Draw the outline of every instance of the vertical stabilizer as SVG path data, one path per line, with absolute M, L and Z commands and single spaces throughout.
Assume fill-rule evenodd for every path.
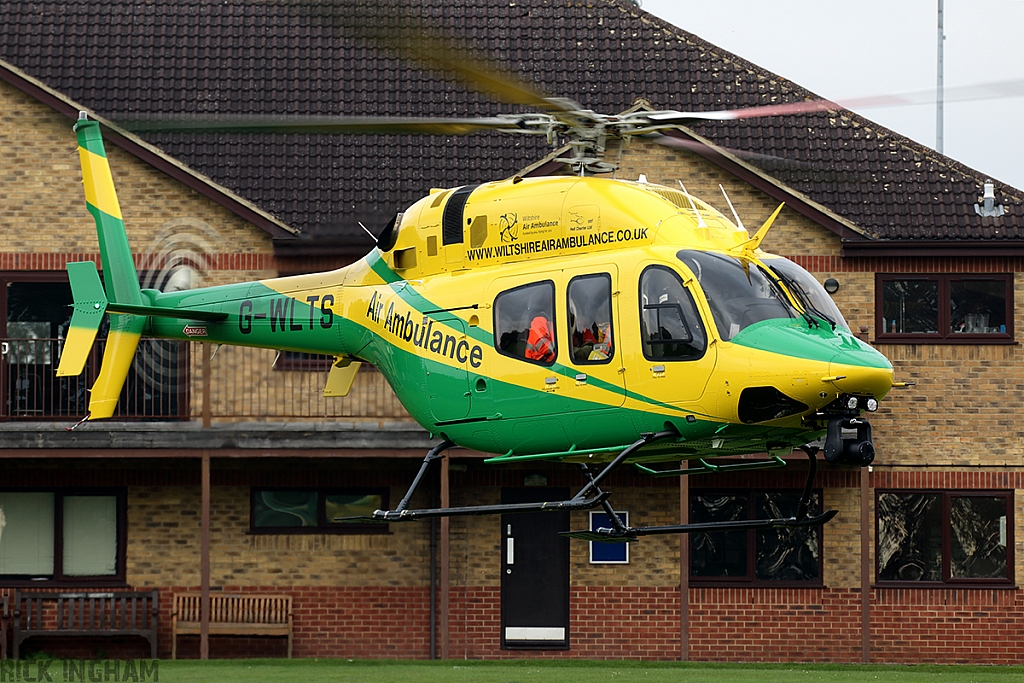
M 89 212 L 94 218 L 97 228 L 102 269 L 108 301 L 119 303 L 139 305 L 144 304 L 138 278 L 126 233 L 98 122 L 80 118 L 75 127 L 77 133 L 85 196 Z
M 110 302 L 138 306 L 144 302 L 104 147 L 98 122 L 88 120 L 83 113 L 75 127 L 77 133 L 85 194 L 89 211 L 96 223 L 106 297 Z M 89 407 L 89 419 L 112 417 L 146 321 L 146 316 L 127 314 L 113 314 L 111 320 L 100 372 L 91 392 Z

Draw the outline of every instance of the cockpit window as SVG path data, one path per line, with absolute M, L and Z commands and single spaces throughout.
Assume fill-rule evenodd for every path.
M 822 318 L 827 322 L 838 324 L 849 331 L 849 326 L 832 299 L 813 275 L 791 260 L 781 257 L 769 257 L 762 260 L 766 265 L 778 274 L 808 312 L 815 317 Z
M 702 357 L 707 347 L 707 335 L 692 297 L 676 273 L 664 267 L 652 266 L 643 271 L 640 283 L 641 333 L 644 356 L 651 360 L 694 360 Z
M 722 341 L 729 341 L 747 327 L 763 320 L 794 318 L 799 315 L 776 282 L 772 279 L 754 263 L 718 253 L 683 250 L 676 255 L 695 275 L 706 296 Z

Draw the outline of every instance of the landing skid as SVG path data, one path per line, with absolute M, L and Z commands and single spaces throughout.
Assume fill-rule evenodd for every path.
M 808 515 L 817 468 L 817 448 L 805 446 L 800 448 L 808 455 L 809 467 L 803 491 L 799 500 L 796 513 L 793 517 L 768 519 L 669 525 L 649 527 L 626 527 L 605 500 L 601 502 L 613 526 L 591 530 L 560 532 L 563 536 L 581 540 L 613 543 L 637 541 L 641 536 L 703 532 L 713 532 L 818 526 L 828 522 L 837 514 L 838 510 L 829 510 L 817 515 Z
M 506 504 L 426 509 L 409 509 L 409 503 L 424 477 L 436 461 L 443 457 L 443 452 L 456 444 L 446 440 L 427 453 L 409 489 L 395 510 L 376 510 L 370 517 L 344 518 L 335 521 L 356 521 L 395 522 L 438 517 L 470 516 L 494 514 L 572 510 L 588 510 L 606 503 L 610 493 L 601 491 L 599 484 L 638 449 L 655 442 L 677 437 L 678 433 L 674 429 L 660 432 L 644 434 L 636 441 L 624 449 L 595 476 L 586 465 L 578 465 L 588 478 L 588 482 L 570 499 L 562 501 Z
M 419 509 L 409 509 L 410 502 L 424 478 L 433 466 L 454 443 L 446 439 L 428 452 L 406 494 L 394 510 L 377 510 L 369 517 L 340 518 L 334 521 L 369 521 L 383 523 L 399 522 L 430 518 L 537 512 L 586 510 L 601 507 L 611 520 L 612 527 L 595 530 L 562 532 L 562 536 L 584 540 L 614 543 L 636 541 L 641 536 L 711 531 L 715 532 L 756 529 L 817 526 L 826 523 L 838 513 L 833 509 L 817 515 L 808 515 L 817 467 L 817 448 L 802 447 L 809 460 L 809 468 L 805 485 L 794 516 L 786 518 L 672 525 L 649 527 L 626 527 L 615 513 L 608 499 L 611 494 L 600 489 L 601 483 L 638 450 L 650 444 L 677 437 L 678 433 L 672 429 L 660 432 L 645 434 L 621 451 L 613 460 L 597 471 L 582 463 L 577 465 L 587 481 L 574 496 L 566 500 L 541 502 Z M 767 466 L 777 466 L 770 461 Z M 671 473 L 662 471 L 663 476 Z M 680 469 L 679 474 L 687 473 Z

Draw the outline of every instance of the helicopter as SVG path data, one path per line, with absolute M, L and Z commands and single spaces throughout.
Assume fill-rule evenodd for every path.
M 111 417 L 141 335 L 330 355 L 335 358 L 324 391 L 327 396 L 347 395 L 361 362 L 371 363 L 383 374 L 410 415 L 440 442 L 427 453 L 408 491 L 394 510 L 376 510 L 369 519 L 385 523 L 448 516 L 603 508 L 612 527 L 563 533 L 574 538 L 610 542 L 633 541 L 646 535 L 824 524 L 837 512 L 809 513 L 820 439 L 828 462 L 865 466 L 875 457 L 869 422 L 865 418 L 894 385 L 893 367 L 883 355 L 854 336 L 822 285 L 798 264 L 759 249 L 782 205 L 752 235 L 704 201 L 681 188 L 597 176 L 610 168 L 602 157 L 607 138 L 647 135 L 688 121 L 733 118 L 736 112 L 636 112 L 613 116 L 597 114 L 566 100 L 546 99 L 547 112 L 471 119 L 245 118 L 192 117 L 182 122 L 136 120 L 128 129 L 320 131 L 493 129 L 570 138 L 572 175 L 506 179 L 432 191 L 393 218 L 367 256 L 339 270 L 167 293 L 140 288 L 98 122 L 82 112 L 76 126 L 87 206 L 96 221 L 104 281 L 91 260 L 67 264 L 74 301 L 71 323 L 57 375 L 80 375 L 103 319 L 110 314 L 110 332 L 85 421 Z M 795 448 L 806 453 L 811 467 L 794 517 L 628 528 L 614 512 L 602 482 L 624 464 L 657 478 L 783 466 Z M 454 445 L 494 454 L 486 463 L 559 462 L 575 465 L 584 477 L 582 487 L 568 500 L 428 509 L 412 509 L 409 502 L 431 467 Z M 714 457 L 767 452 L 767 460 L 714 465 Z
M 744 109 L 696 112 L 656 111 L 640 106 L 619 114 L 596 113 L 570 99 L 548 96 L 423 27 L 417 18 L 399 15 L 384 25 L 359 3 L 321 8 L 341 29 L 530 111 L 468 118 L 315 116 L 153 115 L 118 121 L 115 127 L 127 132 L 472 134 L 481 131 L 544 136 L 571 175 L 514 177 L 432 191 L 394 216 L 366 256 L 338 270 L 173 292 L 140 288 L 97 118 L 82 112 L 76 126 L 87 206 L 96 221 L 104 280 L 91 260 L 67 264 L 75 304 L 57 375 L 80 375 L 101 323 L 109 315 L 109 335 L 85 420 L 111 418 L 141 335 L 322 354 L 335 358 L 323 390 L 326 396 L 346 396 L 362 362 L 380 370 L 412 418 L 440 442 L 426 454 L 405 495 L 393 510 L 379 510 L 359 521 L 396 522 L 439 517 L 561 510 L 604 509 L 611 527 L 562 533 L 572 538 L 608 542 L 634 541 L 645 535 L 820 525 L 835 517 L 835 509 L 813 514 L 811 503 L 819 451 L 828 462 L 866 467 L 875 457 L 868 414 L 894 385 L 893 367 L 884 356 L 855 336 L 821 284 L 798 264 L 759 249 L 782 205 L 753 234 L 683 188 L 600 176 L 616 169 L 605 157 L 611 141 L 623 145 L 638 137 L 677 147 L 680 139 L 664 133 L 689 123 L 839 109 L 827 100 L 806 100 Z M 632 528 L 615 513 L 602 483 L 623 465 L 655 477 L 782 467 L 796 448 L 808 457 L 808 475 L 793 517 Z M 410 507 L 413 496 L 432 467 L 455 445 L 491 454 L 486 463 L 560 462 L 579 468 L 584 484 L 567 500 L 424 509 Z M 715 457 L 760 453 L 767 459 L 719 464 Z

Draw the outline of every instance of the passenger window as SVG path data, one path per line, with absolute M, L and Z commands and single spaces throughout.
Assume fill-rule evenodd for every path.
M 693 299 L 676 273 L 664 267 L 649 267 L 642 273 L 640 285 L 640 309 L 642 346 L 645 357 L 650 360 L 693 360 L 703 356 L 707 345 L 706 333 Z
M 500 353 L 544 365 L 552 365 L 557 355 L 554 320 L 554 284 L 548 281 L 523 286 L 500 293 L 495 299 L 494 310 L 494 329 L 495 347 Z
M 569 331 L 572 359 L 575 364 L 594 364 L 610 362 L 614 352 L 611 307 L 611 278 L 607 273 L 577 277 L 570 281 L 568 291 Z

